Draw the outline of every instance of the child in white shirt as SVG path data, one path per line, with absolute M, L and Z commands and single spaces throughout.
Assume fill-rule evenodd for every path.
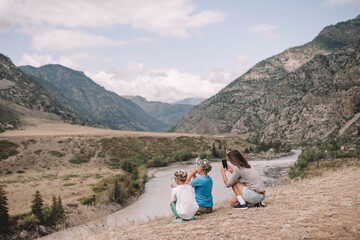
M 195 199 L 195 193 L 193 188 L 189 185 L 185 183 L 187 177 L 187 173 L 183 170 L 179 170 L 174 173 L 175 181 L 178 186 L 171 184 L 172 189 L 171 196 L 171 202 L 170 207 L 175 216 L 174 222 L 181 222 L 184 220 L 190 220 L 193 218 L 199 207 Z

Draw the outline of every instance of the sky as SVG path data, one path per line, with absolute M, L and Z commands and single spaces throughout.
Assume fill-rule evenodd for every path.
M 360 14 L 360 0 L 188 0 L 0 0 L 0 52 L 10 58 L 16 66 L 30 65 L 38 67 L 48 64 L 59 64 L 83 72 L 101 86 L 120 95 L 140 95 L 152 101 L 174 102 L 187 98 L 208 98 L 214 95 L 260 61 L 277 54 L 291 47 L 302 45 L 312 40 L 326 26 L 353 19 Z

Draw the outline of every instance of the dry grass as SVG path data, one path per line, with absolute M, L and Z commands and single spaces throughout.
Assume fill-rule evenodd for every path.
M 7 193 L 10 215 L 28 213 L 35 192 L 39 190 L 46 204 L 50 204 L 53 196 L 61 196 L 64 204 L 76 204 L 81 196 L 89 196 L 93 194 L 92 185 L 100 181 L 99 176 L 106 178 L 121 172 L 108 167 L 108 162 L 113 158 L 121 159 L 125 156 L 134 156 L 138 154 L 149 156 L 160 153 L 159 147 L 165 144 L 170 152 L 174 152 L 175 146 L 181 150 L 182 144 L 202 144 L 207 143 L 210 147 L 214 138 L 219 139 L 226 139 L 228 146 L 235 146 L 238 139 L 221 136 L 210 136 L 183 134 L 119 131 L 77 126 L 46 119 L 40 119 L 27 116 L 27 125 L 22 130 L 5 132 L 0 134 L 0 140 L 10 141 L 18 146 L 16 155 L 0 161 L 0 186 L 4 186 Z M 77 156 L 84 156 L 90 161 L 80 164 L 73 164 L 68 161 Z M 107 149 L 103 149 L 104 138 L 113 144 Z M 239 140 L 240 144 L 245 143 Z
M 112 231 L 102 233 L 90 238 L 95 240 L 120 239 L 360 239 L 360 189 L 359 185 L 360 179 L 360 170 L 358 166 L 351 166 L 336 171 L 328 170 L 323 172 L 321 177 L 315 177 L 299 181 L 293 181 L 291 184 L 272 188 L 267 191 L 266 208 L 255 208 L 244 210 L 235 210 L 225 203 L 216 206 L 215 211 L 211 214 L 199 217 L 194 221 L 177 224 L 172 223 L 171 217 L 152 220 L 146 223 L 135 224 L 118 228 Z

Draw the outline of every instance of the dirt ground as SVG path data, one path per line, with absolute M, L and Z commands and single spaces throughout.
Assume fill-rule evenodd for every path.
M 248 239 L 360 239 L 360 169 L 358 163 L 357 166 L 346 167 L 337 171 L 329 170 L 323 173 L 323 175 L 299 181 L 294 181 L 287 185 L 267 189 L 267 197 L 265 201 L 267 208 L 252 208 L 245 210 L 232 209 L 227 203 L 217 204 L 213 213 L 199 217 L 192 221 L 181 223 L 172 223 L 173 217 L 163 218 L 152 220 L 146 223 L 136 223 L 130 226 L 124 226 L 109 232 L 105 232 L 89 238 L 95 240 L 122 239 Z

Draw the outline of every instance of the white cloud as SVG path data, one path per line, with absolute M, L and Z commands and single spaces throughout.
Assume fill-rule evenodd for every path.
M 95 47 L 110 46 L 118 46 L 126 44 L 131 44 L 138 43 L 147 42 L 150 40 L 144 38 L 128 40 L 115 41 L 110 39 L 103 36 L 99 36 L 93 35 L 83 31 L 75 30 L 67 30 L 57 29 L 39 33 L 33 37 L 32 45 L 34 49 L 39 50 L 47 49 L 50 50 L 67 50 L 77 48 Z
M 260 37 L 261 42 L 268 42 L 275 38 L 279 37 L 278 36 L 274 31 L 279 27 L 277 26 L 272 24 L 266 23 L 265 24 L 261 24 L 256 26 L 251 27 L 249 30 L 250 33 L 253 33 L 259 35 Z
M 111 71 L 115 78 L 124 79 L 126 79 L 132 76 L 137 75 L 143 72 L 144 70 L 144 65 L 141 63 L 133 62 L 129 62 L 127 66 L 124 68 L 112 68 Z
M 223 21 L 225 17 L 225 13 L 218 11 L 206 10 L 197 12 L 195 5 L 191 4 L 189 0 L 175 0 L 171 1 L 155 0 L 124 0 L 120 1 L 112 0 L 104 0 L 100 1 L 96 0 L 64 0 L 60 1 L 56 0 L 24 0 L 20 1 L 6 0 L 2 0 L 0 4 L 0 16 L 6 19 L 10 22 L 19 24 L 25 29 L 32 29 L 32 27 L 71 28 L 86 28 L 111 27 L 124 25 L 128 25 L 136 29 L 140 29 L 156 33 L 163 36 L 179 38 L 187 38 L 191 33 L 209 24 Z
M 30 54 L 24 53 L 22 56 L 21 60 L 17 63 L 17 66 L 30 65 L 36 67 L 38 67 L 49 64 L 58 64 L 74 69 L 79 69 L 79 64 L 78 66 L 77 62 L 82 59 L 87 59 L 91 57 L 91 55 L 84 53 L 75 54 L 67 56 L 62 56 L 58 59 L 54 59 L 51 55 L 46 54 L 42 55 L 36 54 Z
M 86 73 L 89 77 L 107 89 L 115 92 L 120 95 L 140 95 L 150 100 L 155 100 L 167 102 L 171 102 L 190 97 L 194 97 L 207 98 L 215 94 L 223 88 L 227 84 L 222 81 L 215 82 L 210 80 L 208 76 L 215 77 L 212 73 L 201 75 L 187 73 L 181 72 L 174 68 L 166 68 L 162 69 L 153 70 L 138 76 L 131 81 L 118 78 L 113 74 L 102 71 L 96 74 Z M 225 76 L 223 75 L 218 75 L 219 79 Z
M 130 62 L 126 67 L 118 69 L 113 69 L 109 72 L 101 71 L 95 74 L 86 73 L 89 77 L 107 89 L 115 92 L 120 95 L 140 95 L 150 100 L 154 100 L 168 102 L 172 102 L 191 97 L 208 98 L 214 95 L 232 81 L 237 78 L 250 68 L 252 60 L 249 56 L 240 55 L 236 57 L 235 67 L 233 71 L 225 71 L 221 69 L 214 69 L 202 74 L 193 74 L 180 71 L 174 67 L 166 67 L 157 69 L 145 70 L 143 63 Z
M 344 4 L 355 5 L 360 3 L 360 0 L 325 0 L 323 4 L 325 6 L 342 5 Z

